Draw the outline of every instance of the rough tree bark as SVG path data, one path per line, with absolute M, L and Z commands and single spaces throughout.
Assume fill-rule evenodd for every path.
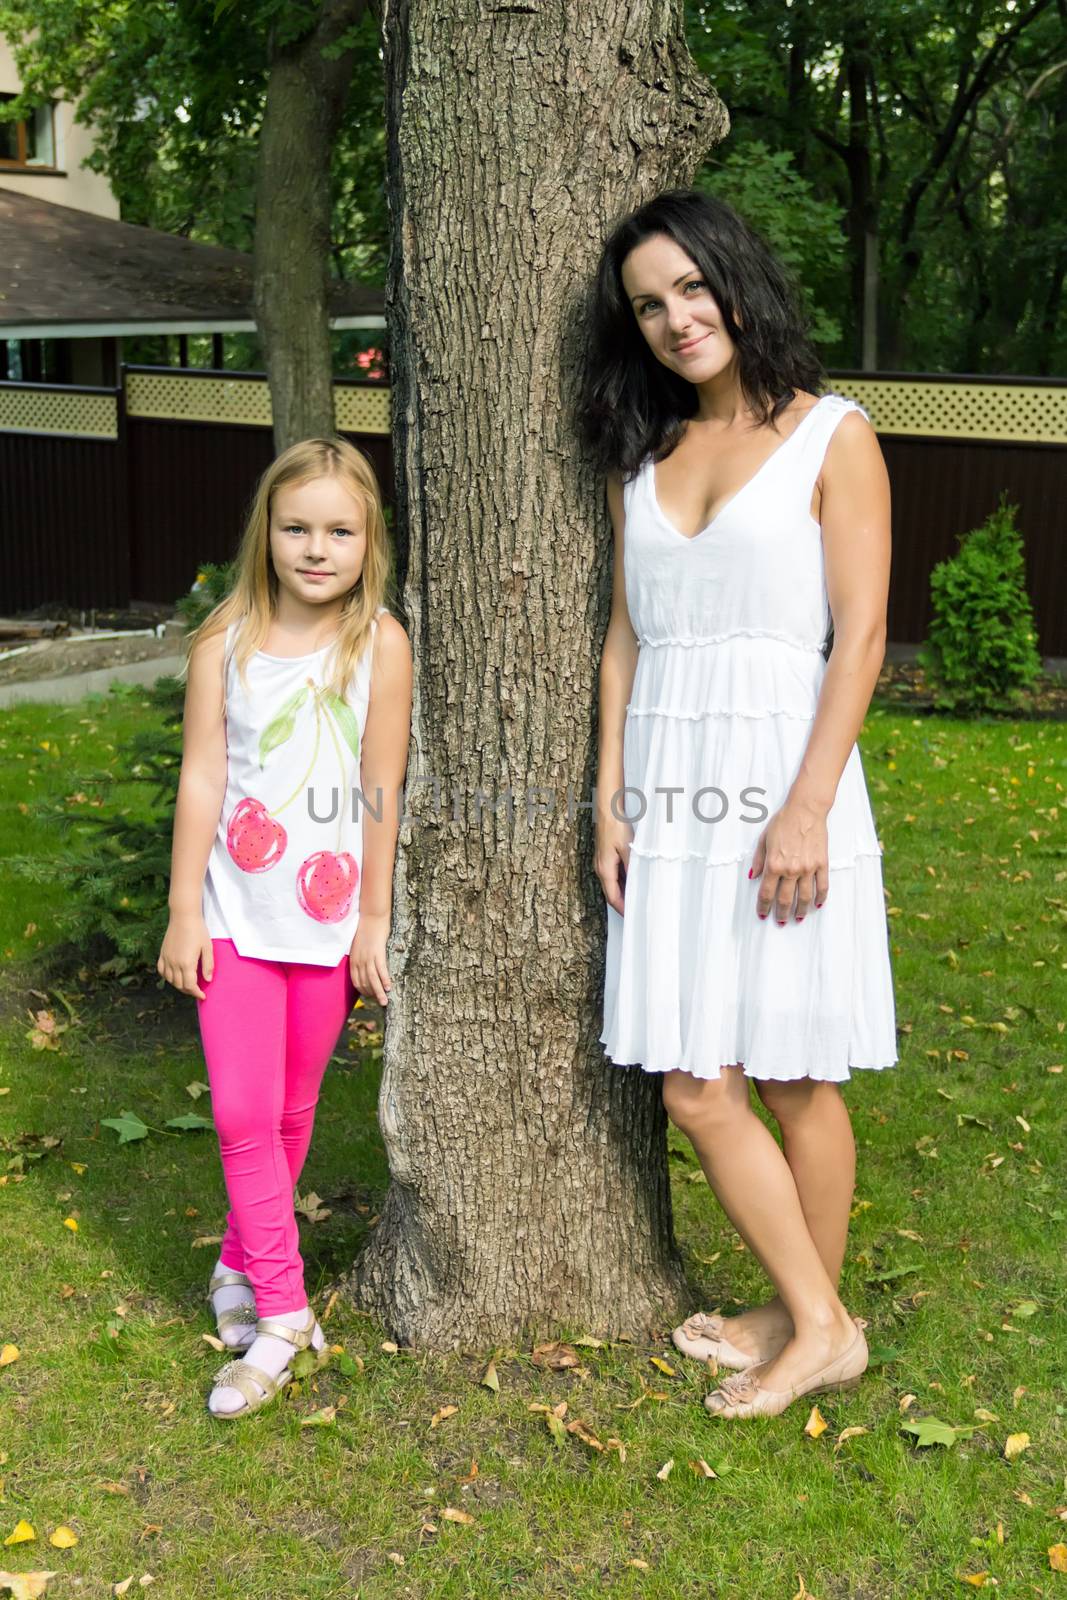
M 253 262 L 255 315 L 263 345 L 272 404 L 274 445 L 278 452 L 301 438 L 332 433 L 335 427 L 328 314 L 329 256 L 331 237 L 331 159 L 334 140 L 344 112 L 355 54 L 350 48 L 331 60 L 322 49 L 336 45 L 365 12 L 367 0 L 323 0 L 312 27 L 291 40 L 282 30 L 284 15 L 272 28 L 268 85 L 256 163 L 256 223 Z
M 349 1281 L 352 1292 L 403 1340 L 429 1349 L 480 1348 L 561 1328 L 640 1338 L 679 1307 L 683 1283 L 672 1231 L 660 1079 L 606 1063 L 599 1041 L 606 911 L 592 865 L 592 798 L 597 666 L 608 613 L 611 539 L 602 484 L 580 458 L 569 421 L 584 294 L 609 221 L 667 185 L 686 180 L 728 125 L 724 107 L 690 61 L 679 4 L 662 0 L 526 0 L 520 5 L 457 0 L 388 0 L 384 12 L 393 247 L 389 291 L 397 490 L 410 544 L 404 598 L 415 655 L 415 700 L 407 811 L 400 837 L 380 1117 L 393 1180 L 378 1227 Z M 526 795 L 537 790 L 555 813 L 527 816 Z M 512 790 L 514 822 L 498 802 Z

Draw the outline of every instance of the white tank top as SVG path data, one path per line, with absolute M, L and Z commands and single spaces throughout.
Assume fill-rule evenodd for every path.
M 239 625 L 231 622 L 225 640 L 227 784 L 218 828 L 205 873 L 202 914 L 210 936 L 231 939 L 240 956 L 334 967 L 348 953 L 358 922 L 363 853 L 363 799 L 360 793 L 360 754 L 369 705 L 372 654 L 378 622 L 386 607 L 380 607 L 343 702 L 326 688 L 333 642 L 308 655 L 284 659 L 258 651 L 246 663 L 248 693 L 243 688 L 233 654 Z M 377 796 L 369 794 L 366 801 L 377 810 Z

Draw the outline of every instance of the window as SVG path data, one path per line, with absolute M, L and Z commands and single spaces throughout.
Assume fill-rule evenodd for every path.
M 33 109 L 26 118 L 15 121 L 0 121 L 0 166 L 11 167 L 55 169 L 55 150 L 53 105 L 50 103 Z M 0 105 L 9 104 L 17 98 L 14 93 L 0 91 Z

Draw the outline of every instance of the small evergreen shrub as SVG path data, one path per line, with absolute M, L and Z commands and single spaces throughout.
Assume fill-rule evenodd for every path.
M 64 842 L 58 852 L 9 858 L 9 867 L 16 877 L 44 883 L 60 876 L 70 892 L 56 915 L 57 932 L 79 949 L 98 948 L 102 933 L 115 954 L 102 969 L 117 974 L 137 970 L 153 972 L 169 919 L 168 900 L 173 823 L 181 761 L 185 687 L 177 678 L 164 676 L 151 685 L 116 685 L 111 694 L 149 703 L 144 726 L 129 740 L 121 782 L 146 786 L 144 805 L 108 806 L 107 799 L 115 784 L 115 773 L 85 771 L 72 775 L 70 789 L 104 800 L 98 808 L 42 802 L 32 809 L 34 818 L 59 829 Z M 231 566 L 201 566 L 193 591 L 177 600 L 175 611 L 194 628 L 230 589 Z
M 932 616 L 927 640 L 919 652 L 919 660 L 930 676 L 938 708 L 965 713 L 1018 709 L 1021 698 L 1040 676 L 1041 664 L 1032 607 L 1026 587 L 1022 536 L 1014 521 L 1018 507 L 1008 504 L 1003 492 L 997 507 L 984 524 L 959 537 L 959 553 L 934 567 L 930 581 Z

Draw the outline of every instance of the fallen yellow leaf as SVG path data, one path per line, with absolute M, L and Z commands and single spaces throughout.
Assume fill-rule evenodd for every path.
M 464 1510 L 452 1507 L 444 1507 L 440 1514 L 442 1519 L 465 1525 L 473 1524 L 476 1520 L 472 1515 Z
M 34 1529 L 30 1523 L 24 1519 L 20 1519 L 12 1532 L 4 1541 L 4 1546 L 12 1546 L 20 1543 L 33 1541 L 37 1537 Z
M 677 1376 L 676 1370 L 665 1360 L 657 1356 L 652 1356 L 650 1359 L 652 1365 L 667 1376 L 673 1377 Z
M 804 1433 L 811 1438 L 818 1438 L 829 1427 L 816 1404 L 812 1409 L 804 1429 Z
M 455 1405 L 447 1405 L 438 1409 L 431 1418 L 430 1427 L 435 1428 L 444 1420 L 458 1413 L 459 1408 Z
M 1024 1432 L 1009 1435 L 1005 1442 L 1004 1455 L 1008 1461 L 1013 1461 L 1026 1450 L 1030 1443 L 1030 1436 Z
M 870 1431 L 865 1426 L 853 1426 L 845 1429 L 838 1435 L 835 1441 L 835 1448 L 838 1447 L 850 1438 L 866 1434 Z
M 1067 1544 L 1058 1543 L 1048 1548 L 1049 1563 L 1052 1570 L 1063 1573 L 1067 1573 Z
M 398 1353 L 399 1347 L 394 1341 L 387 1340 L 382 1342 L 380 1347 L 383 1352 L 389 1354 L 393 1354 Z
M 0 1349 L 0 1367 L 13 1363 L 19 1358 L 20 1352 L 17 1346 L 12 1343 L 6 1343 Z
M 78 1535 L 68 1526 L 60 1524 L 49 1536 L 49 1542 L 55 1547 L 61 1549 L 71 1548 L 78 1543 Z
M 984 1571 L 976 1574 L 959 1574 L 960 1581 L 977 1588 L 985 1587 L 990 1575 L 988 1571 Z
M 58 1574 L 54 1571 L 42 1571 L 15 1573 L 0 1571 L 0 1589 L 8 1589 L 13 1600 L 36 1600 L 45 1593 L 48 1581 Z
M 64 1219 L 63 1225 L 71 1231 L 76 1233 L 78 1230 L 78 1223 L 72 1216 Z
M 656 1474 L 658 1480 L 665 1481 L 672 1471 L 674 1464 L 673 1458 L 666 1461 Z
M 649 1563 L 639 1558 L 631 1558 L 626 1562 L 626 1566 L 635 1568 L 644 1571 L 650 1570 Z

